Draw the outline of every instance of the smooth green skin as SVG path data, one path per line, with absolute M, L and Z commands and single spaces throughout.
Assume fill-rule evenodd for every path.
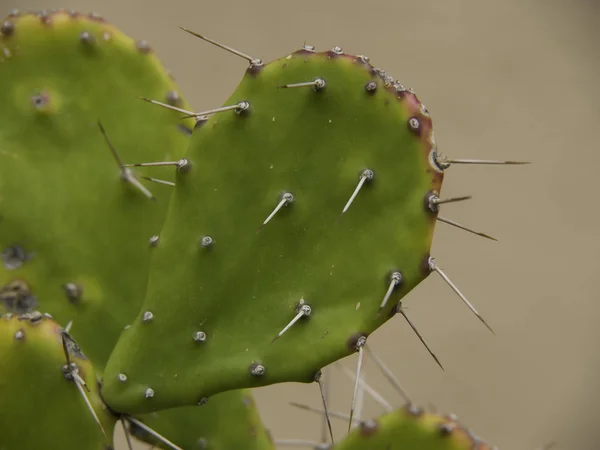
M 66 361 L 61 338 L 62 329 L 52 320 L 46 318 L 34 325 L 28 320 L 19 320 L 16 315 L 11 318 L 0 317 L 0 360 L 2 364 L 0 372 L 0 450 L 42 449 L 49 450 L 69 450 L 74 449 L 105 450 L 110 445 L 116 418 L 107 411 L 100 398 L 96 376 L 90 361 L 72 353 L 70 360 L 78 365 L 80 374 L 91 391 L 87 395 L 106 432 L 108 440 L 103 434 L 74 383 L 64 378 L 62 368 Z M 21 340 L 15 339 L 15 333 L 21 329 L 25 337 Z
M 139 95 L 163 101 L 168 91 L 178 89 L 154 54 L 137 51 L 135 42 L 107 23 L 81 16 L 75 18 L 61 12 L 49 16 L 48 25 L 32 14 L 10 19 L 14 24 L 14 34 L 0 38 L 0 56 L 6 48 L 12 57 L 0 59 L 0 232 L 0 252 L 16 243 L 36 255 L 17 270 L 7 270 L 0 260 L 0 287 L 18 279 L 25 280 L 37 298 L 40 310 L 51 313 L 61 324 L 73 320 L 72 335 L 86 351 L 98 371 L 102 369 L 121 331 L 138 313 L 146 287 L 149 252 L 148 239 L 159 231 L 163 222 L 172 188 L 142 181 L 158 199 L 154 202 L 120 178 L 121 171 L 99 130 L 97 120 L 101 121 L 124 163 L 174 160 L 185 152 L 190 137 L 178 130 L 181 114 L 144 103 Z M 83 297 L 77 306 L 67 299 L 63 286 L 71 281 L 83 286 Z M 173 180 L 175 170 L 172 166 L 134 172 Z M 51 102 L 38 109 L 33 106 L 31 97 L 41 92 L 48 92 Z M 81 42 L 79 34 L 87 30 L 96 40 L 94 45 Z
M 219 394 L 210 399 L 205 405 L 185 407 L 157 412 L 137 417 L 147 425 L 180 447 L 187 450 L 274 450 L 274 445 L 267 431 L 262 423 L 252 396 L 250 390 L 237 390 Z M 165 450 L 172 450 L 139 428 L 133 427 L 132 435 L 148 443 Z
M 393 89 L 384 90 L 382 80 L 369 71 L 370 67 L 350 56 L 334 57 L 327 53 L 298 52 L 265 66 L 257 75 L 248 72 L 226 106 L 245 100 L 252 104 L 249 116 L 241 116 L 232 111 L 217 114 L 194 132 L 187 157 L 195 164 L 191 172 L 177 175 L 177 185 L 151 266 L 148 292 L 140 315 L 121 337 L 107 365 L 102 395 L 114 410 L 137 413 L 190 404 L 221 391 L 292 381 L 311 382 L 320 368 L 355 351 L 351 337 L 372 332 L 388 320 L 398 301 L 430 273 L 422 268 L 431 244 L 436 215 L 427 211 L 423 203 L 428 191 L 440 188 L 442 176 L 429 166 L 431 119 L 420 114 L 420 104 L 411 93 L 399 99 Z M 272 340 L 295 315 L 295 307 L 302 297 L 313 307 L 309 320 L 301 320 L 277 341 Z M 364 168 L 374 169 L 376 178 L 361 191 L 347 213 L 340 215 Z M 381 315 L 376 314 L 395 268 L 403 271 L 405 283 L 396 290 Z M 281 89 L 277 86 L 310 80 L 323 76 L 329 83 L 323 92 L 315 92 L 310 88 Z M 295 203 L 283 208 L 266 227 L 259 228 L 287 189 L 295 195 Z M 410 115 L 420 116 L 424 133 L 420 139 L 409 132 L 407 124 Z M 251 376 L 250 367 L 255 361 L 264 364 L 267 373 L 261 377 Z M 375 78 L 380 83 L 376 95 L 369 95 L 363 86 Z M 215 243 L 211 249 L 198 246 L 202 235 L 210 235 Z M 207 333 L 208 339 L 199 345 L 191 338 L 198 329 Z M 144 324 L 141 319 L 144 310 L 154 313 L 153 320 Z M 147 400 L 142 393 L 151 386 L 156 396 Z M 117 375 L 122 372 L 128 376 L 128 383 L 118 383 Z
M 471 431 L 465 428 L 448 416 L 444 417 L 436 414 L 428 414 L 421 411 L 416 415 L 410 412 L 410 408 L 405 408 L 382 416 L 375 420 L 362 423 L 357 427 L 345 438 L 337 444 L 333 446 L 332 450 L 423 450 L 469 450 L 473 449 L 482 450 L 491 450 L 490 446 L 476 438 Z M 442 425 L 448 425 L 454 427 L 453 431 L 449 434 L 442 431 Z

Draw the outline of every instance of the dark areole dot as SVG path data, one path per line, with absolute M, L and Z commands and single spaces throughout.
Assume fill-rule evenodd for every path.
M 442 423 L 439 428 L 440 434 L 442 437 L 446 437 L 451 435 L 455 428 L 455 425 L 451 423 Z
M 369 421 L 361 422 L 360 425 L 360 434 L 363 436 L 370 436 L 374 435 L 377 431 L 379 427 L 379 426 L 376 420 L 367 420 Z
M 80 41 L 86 44 L 91 44 L 95 43 L 95 39 L 94 36 L 87 31 L 83 31 L 80 35 Z
M 21 246 L 15 245 L 5 249 L 0 255 L 5 268 L 8 270 L 13 270 L 19 268 L 22 264 L 28 260 L 30 256 L 26 252 Z
M 376 92 L 377 88 L 377 82 L 373 81 L 370 81 L 365 84 L 365 89 L 368 93 L 373 94 Z
M 43 107 L 48 103 L 48 97 L 42 94 L 37 94 L 31 97 L 31 102 L 34 107 L 39 109 Z
M 357 351 L 357 347 L 358 343 L 361 338 L 367 338 L 369 334 L 361 332 L 358 332 L 353 334 L 348 338 L 347 342 L 347 346 L 350 351 L 355 352 Z
M 0 28 L 0 31 L 4 37 L 8 37 L 13 35 L 15 28 L 14 22 L 10 20 L 8 20 L 4 22 Z
M 136 42 L 136 47 L 138 51 L 144 54 L 149 54 L 152 50 L 148 42 L 144 40 L 141 40 Z
M 419 136 L 420 136 L 421 132 L 421 123 L 418 118 L 414 117 L 411 117 L 408 121 L 408 129 L 413 133 Z
M 51 22 L 51 18 L 49 13 L 45 10 L 41 12 L 38 15 L 39 18 L 41 23 L 45 25 L 49 24 Z
M 249 367 L 251 375 L 258 377 L 261 377 L 265 375 L 266 371 L 266 370 L 265 366 L 259 363 L 254 363 Z

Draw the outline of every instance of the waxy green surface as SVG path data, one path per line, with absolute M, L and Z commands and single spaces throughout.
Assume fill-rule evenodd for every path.
M 107 366 L 103 394 L 112 409 L 135 413 L 193 404 L 220 391 L 291 381 L 311 382 L 322 367 L 355 351 L 356 337 L 371 333 L 389 319 L 400 300 L 429 274 L 426 264 L 432 239 L 436 215 L 425 207 L 427 194 L 441 189 L 442 175 L 428 163 L 433 145 L 431 119 L 413 93 L 394 88 L 387 78 L 359 57 L 301 50 L 262 67 L 250 68 L 225 106 L 249 101 L 250 109 L 240 114 L 233 111 L 218 113 L 195 131 L 186 156 L 194 165 L 189 173 L 177 175 L 177 185 L 151 266 L 147 296 L 137 319 L 122 336 Z M 312 307 L 312 315 L 303 318 L 274 343 L 273 339 L 294 317 L 301 298 Z M 374 180 L 365 184 L 346 214 L 341 214 L 364 169 L 374 170 Z M 377 311 L 390 283 L 390 274 L 398 269 L 404 278 L 379 316 Z M 282 208 L 268 224 L 260 226 L 287 191 L 292 193 L 296 201 Z M 319 77 L 326 79 L 326 87 L 317 93 L 312 87 L 280 88 L 285 84 L 311 81 Z M 206 341 L 195 342 L 192 335 L 199 331 L 206 333 Z M 418 131 L 408 127 L 411 117 L 419 121 Z M 213 239 L 209 247 L 199 245 L 205 235 Z M 157 394 L 150 400 L 143 395 L 149 387 Z M 370 81 L 378 83 L 375 92 L 365 89 Z M 128 383 L 118 382 L 118 373 L 127 374 Z M 261 374 L 251 370 L 259 365 L 266 369 Z M 141 320 L 149 311 L 152 320 Z

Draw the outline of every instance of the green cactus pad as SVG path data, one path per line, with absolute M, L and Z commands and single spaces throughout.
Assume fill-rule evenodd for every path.
M 42 314 L 34 312 L 19 316 L 7 314 L 0 318 L 0 426 L 0 450 L 38 449 L 53 450 L 77 449 L 104 450 L 110 447 L 116 418 L 109 412 L 99 396 L 99 388 L 91 362 L 81 353 L 73 341 L 69 340 L 70 364 L 76 364 L 79 375 L 91 390 L 86 394 L 106 434 L 104 435 L 73 380 L 65 376 L 66 360 L 62 338 L 63 329 L 55 322 Z
M 488 450 L 492 448 L 459 423 L 454 415 L 444 416 L 426 413 L 412 405 L 397 411 L 384 415 L 377 419 L 363 422 L 348 435 L 344 440 L 333 446 L 331 450 L 390 450 L 399 449 L 422 450 Z
M 94 363 L 97 370 L 101 370 L 123 328 L 138 312 L 145 293 L 150 248 L 149 240 L 162 226 L 172 188 L 140 179 L 157 198 L 153 201 L 121 177 L 122 172 L 97 125 L 100 120 L 123 163 L 177 160 L 188 146 L 190 123 L 179 120 L 180 114 L 144 103 L 139 97 L 143 96 L 184 106 L 176 86 L 147 43 L 134 41 L 100 18 L 71 13 L 13 15 L 2 21 L 0 40 L 0 221 L 0 310 L 26 312 L 37 306 L 52 314 L 60 324 L 74 320 L 72 333 Z M 134 174 L 174 180 L 175 167 L 132 169 Z
M 187 450 L 232 450 L 236 449 L 253 450 L 274 450 L 274 446 L 268 433 L 261 421 L 252 396 L 249 390 L 237 390 L 219 394 L 199 406 L 185 407 L 151 413 L 137 418 L 156 431 L 180 447 Z M 129 430 L 133 436 L 145 442 L 165 450 L 171 449 L 138 426 L 131 424 Z
M 225 106 L 240 104 L 239 110 L 217 113 L 195 131 L 186 157 L 194 164 L 191 172 L 176 175 L 177 184 L 152 262 L 147 297 L 138 317 L 121 337 L 107 365 L 103 393 L 108 404 L 116 410 L 137 413 L 190 404 L 221 391 L 292 381 L 311 382 L 322 367 L 355 351 L 358 342 L 389 319 L 395 311 L 397 302 L 430 274 L 427 263 L 437 213 L 427 207 L 428 196 L 442 187 L 442 172 L 430 162 L 434 148 L 432 125 L 428 112 L 411 91 L 407 91 L 363 57 L 349 56 L 337 50 L 319 53 L 304 49 L 266 65 L 251 67 Z M 296 316 L 302 300 L 313 309 L 309 317 L 303 317 L 275 342 L 274 338 Z M 366 182 L 345 214 L 341 214 L 366 168 L 374 171 L 374 178 Z M 401 272 L 401 279 L 380 315 L 378 311 L 395 271 Z M 265 226 L 261 225 L 289 191 L 295 200 L 282 208 Z M 326 86 L 280 87 L 292 83 L 309 82 L 323 78 Z M 119 372 L 128 375 L 128 383 L 118 383 Z M 149 387 L 157 394 L 149 400 L 143 394 Z M 207 338 L 199 342 L 193 337 L 200 331 Z

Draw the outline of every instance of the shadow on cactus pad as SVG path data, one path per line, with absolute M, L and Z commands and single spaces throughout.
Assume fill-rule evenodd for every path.
M 191 407 L 184 407 L 156 412 L 137 417 L 138 420 L 185 450 L 226 450 L 233 449 L 256 450 L 273 450 L 274 447 L 269 434 L 262 423 L 253 398 L 249 390 L 237 390 L 219 394 L 207 401 L 202 401 L 200 405 Z M 132 436 L 153 446 L 167 450 L 172 450 L 172 446 L 167 445 L 158 439 L 135 423 L 129 423 L 129 431 Z

